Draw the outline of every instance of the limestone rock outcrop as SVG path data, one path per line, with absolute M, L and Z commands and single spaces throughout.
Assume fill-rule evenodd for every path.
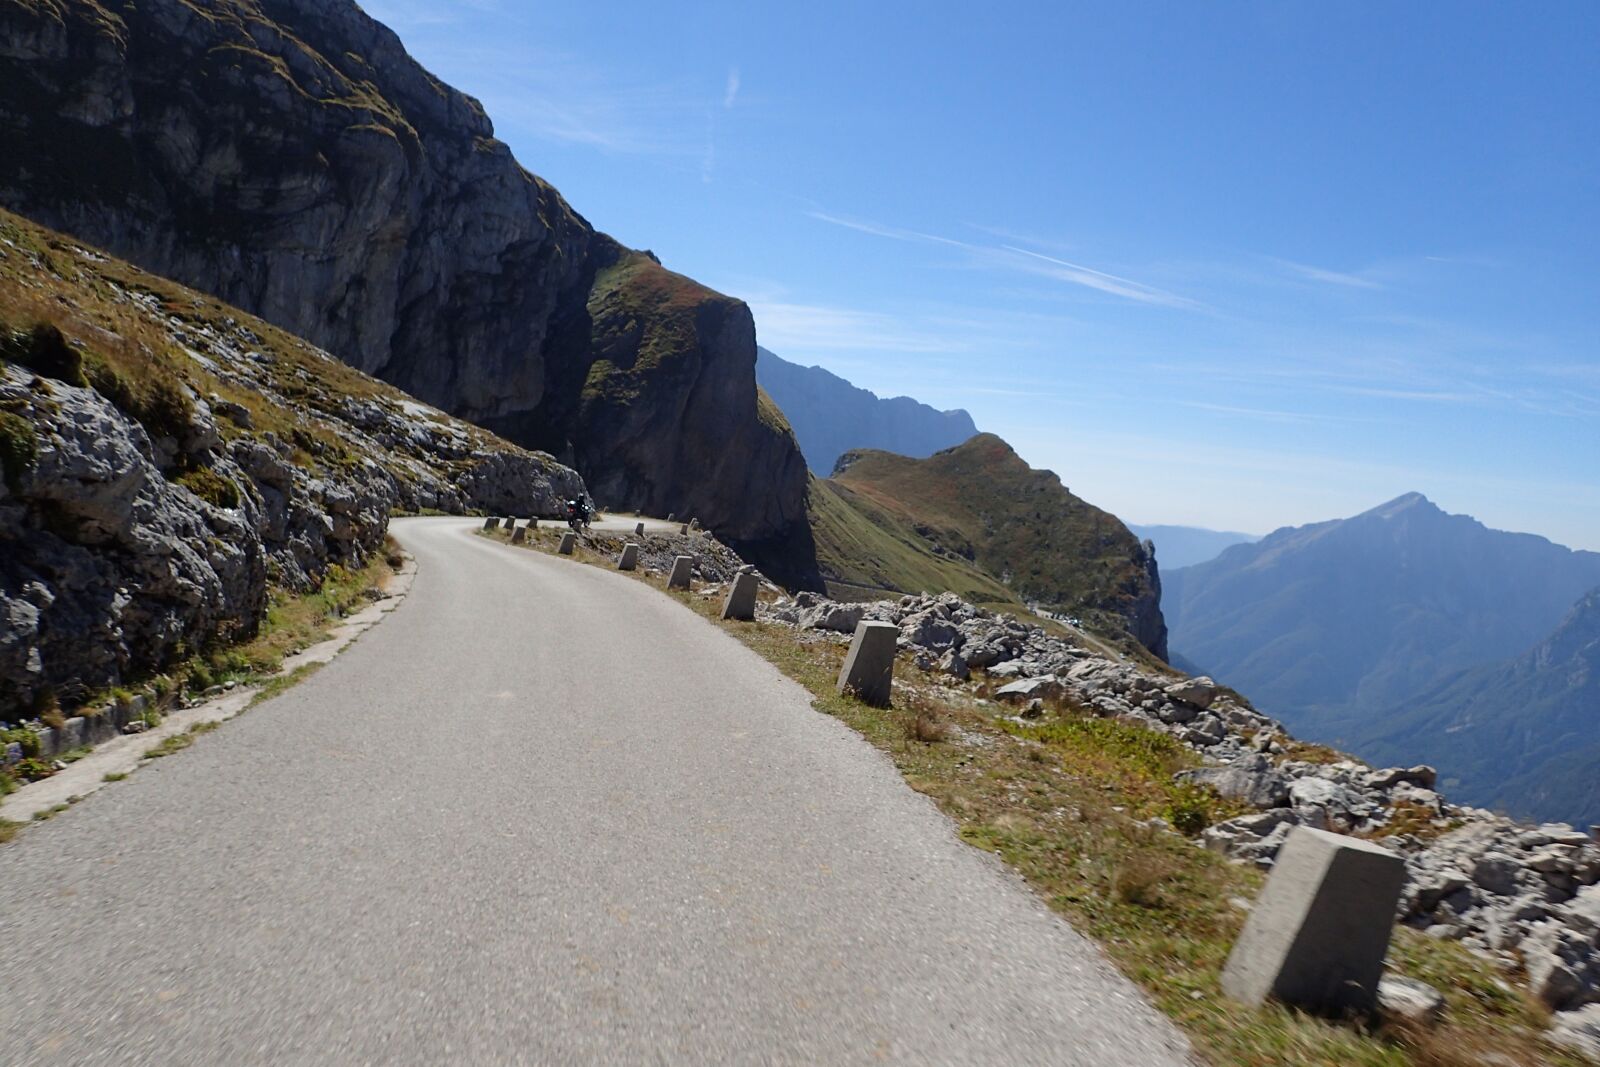
M 0 212 L 0 306 L 29 320 L 0 324 L 0 718 L 9 722 L 51 697 L 70 707 L 93 691 L 117 686 L 219 640 L 249 637 L 262 621 L 272 588 L 312 588 L 334 565 L 361 566 L 381 545 L 392 510 L 490 510 L 555 517 L 567 496 L 584 491 L 579 475 L 545 455 L 526 452 L 360 374 L 283 332 Z

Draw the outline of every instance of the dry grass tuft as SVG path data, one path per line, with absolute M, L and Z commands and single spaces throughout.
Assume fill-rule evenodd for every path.
M 1163 886 L 1172 881 L 1181 873 L 1179 864 L 1168 855 L 1155 851 L 1130 851 L 1120 856 L 1112 868 L 1111 888 L 1117 899 L 1123 903 L 1144 908 L 1161 908 L 1165 902 L 1162 891 Z
M 943 721 L 932 711 L 925 709 L 906 713 L 905 718 L 905 736 L 909 740 L 927 744 L 943 743 L 949 740 L 951 731 L 949 725 Z

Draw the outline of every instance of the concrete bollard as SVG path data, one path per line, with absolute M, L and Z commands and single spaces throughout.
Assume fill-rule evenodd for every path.
M 668 582 L 668 589 L 675 589 L 690 590 L 692 586 L 692 576 L 693 556 L 680 555 L 675 558 Z
M 539 521 L 536 516 L 529 519 L 527 526 L 528 530 L 535 530 L 539 528 Z
M 625 545 L 618 563 L 618 569 L 624 571 L 632 571 L 637 568 L 639 547 L 636 543 L 629 542 Z
M 636 524 L 635 533 L 637 537 L 643 537 L 645 534 L 645 525 L 642 521 Z
M 689 524 L 685 523 L 680 525 L 680 535 L 687 536 L 690 532 Z
M 571 532 L 567 532 L 562 535 L 558 550 L 558 554 L 570 556 L 574 554 L 576 539 L 575 534 Z
M 521 544 L 526 541 L 527 533 L 527 528 L 514 528 L 511 540 L 512 544 Z
M 483 528 L 486 531 L 498 528 L 500 519 L 497 517 L 490 517 L 485 520 Z
M 1222 988 L 1232 998 L 1256 1006 L 1271 996 L 1286 1004 L 1316 1013 L 1340 1015 L 1351 1010 L 1373 1010 L 1406 873 L 1403 858 L 1371 842 L 1297 826 L 1280 849 L 1271 875 L 1231 953 L 1221 977 Z
M 503 525 L 505 529 L 510 530 L 515 528 L 516 521 L 514 517 L 506 517 L 503 521 Z
M 755 617 L 755 608 L 759 583 L 752 573 L 740 573 L 733 582 L 722 613 L 722 619 L 730 620 L 752 621 Z
M 667 520 L 669 523 L 677 521 L 675 512 L 670 512 L 668 516 L 667 515 Z
M 846 660 L 839 677 L 837 688 L 839 693 L 852 695 L 864 702 L 877 707 L 890 707 L 894 663 L 900 629 L 889 622 L 863 621 L 858 625 Z

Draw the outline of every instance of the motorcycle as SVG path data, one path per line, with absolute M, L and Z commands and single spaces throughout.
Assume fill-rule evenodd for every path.
M 590 530 L 593 512 L 591 507 L 584 501 L 578 500 L 568 500 L 566 506 L 566 517 L 569 526 L 574 533 L 584 533 Z

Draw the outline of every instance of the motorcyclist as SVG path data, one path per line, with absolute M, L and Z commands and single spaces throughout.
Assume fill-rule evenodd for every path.
M 574 498 L 569 498 L 566 503 L 566 513 L 569 524 L 575 529 L 584 528 L 589 526 L 593 513 L 593 508 L 585 496 L 579 496 Z

